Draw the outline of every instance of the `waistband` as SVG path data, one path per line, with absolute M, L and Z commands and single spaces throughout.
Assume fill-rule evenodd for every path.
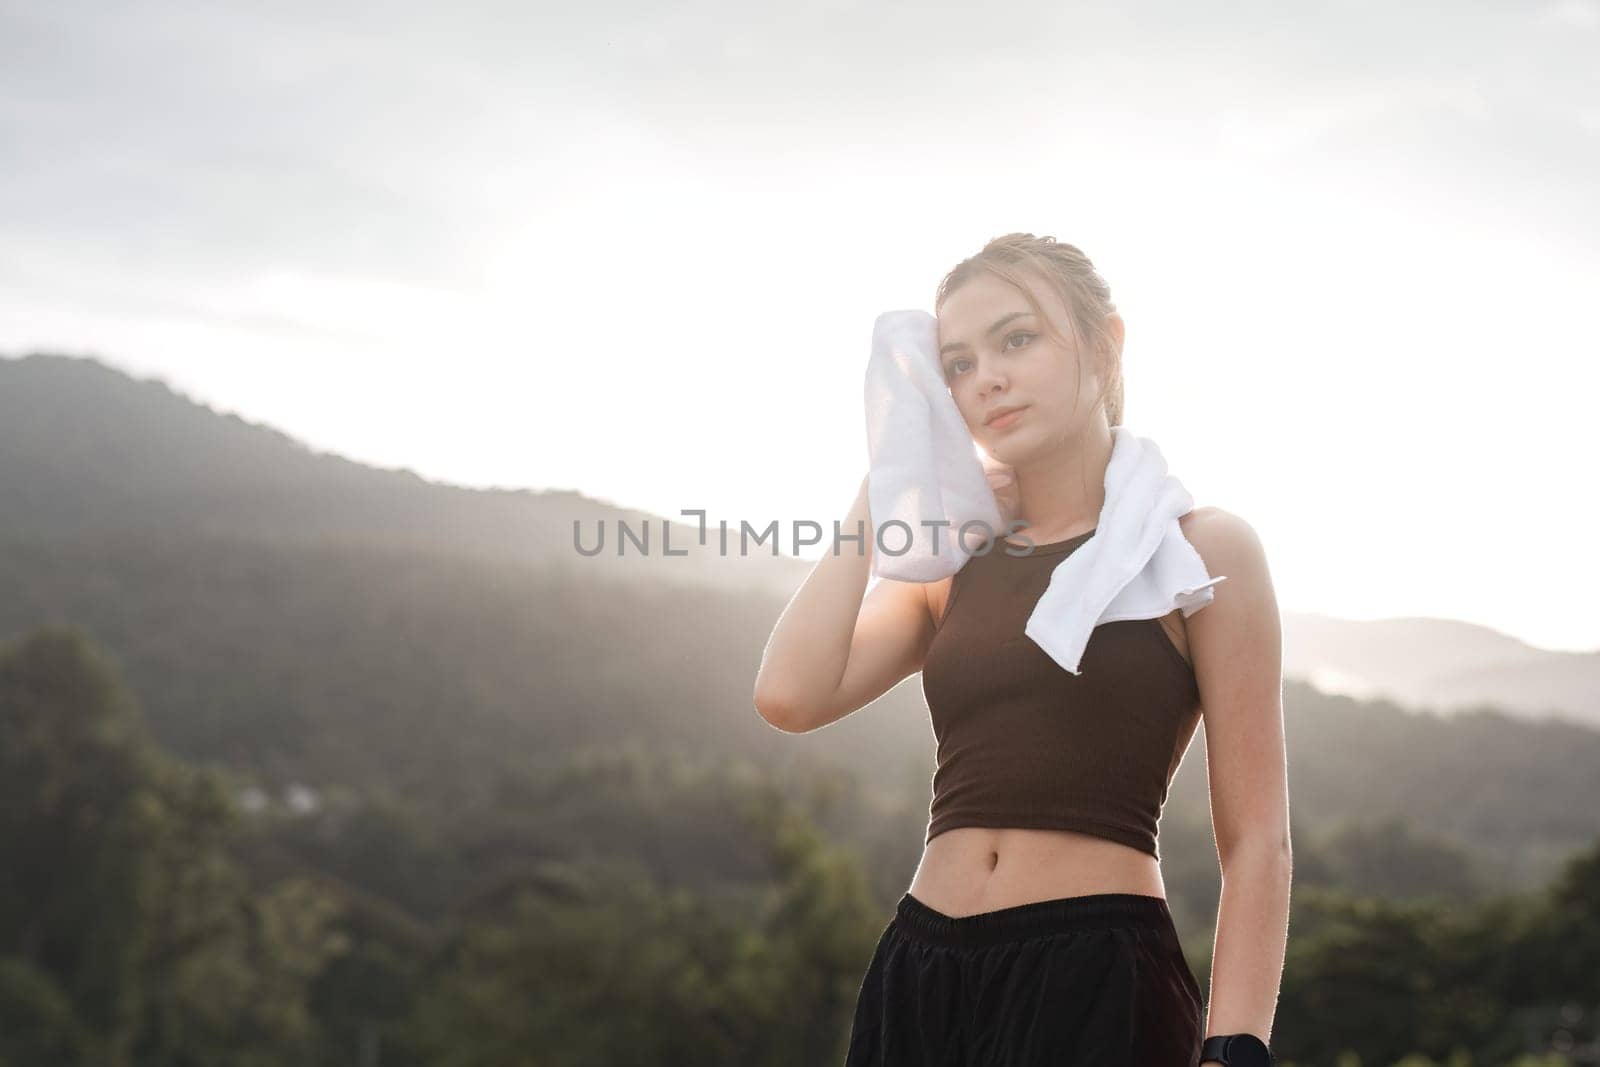
M 895 926 L 910 939 L 957 948 L 978 947 L 1071 932 L 1117 928 L 1132 929 L 1172 949 L 1181 944 L 1165 898 L 1125 892 L 1072 896 L 1028 903 L 965 916 L 949 916 L 933 908 L 906 892 L 896 906 Z

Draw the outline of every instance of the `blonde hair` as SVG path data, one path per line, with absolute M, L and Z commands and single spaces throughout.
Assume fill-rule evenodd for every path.
M 1110 298 L 1110 289 L 1086 255 L 1074 245 L 1058 242 L 1052 236 L 1037 236 L 1027 233 L 1013 233 L 991 239 L 978 253 L 956 265 L 939 284 L 935 298 L 935 313 L 954 290 L 984 270 L 1011 284 L 1024 297 L 1052 337 L 1064 346 L 1070 343 L 1053 329 L 1053 317 L 1045 315 L 1023 278 L 1023 271 L 1031 267 L 1057 293 L 1068 313 L 1068 320 L 1078 352 L 1087 353 L 1102 387 L 1095 403 L 1104 405 L 1108 426 L 1121 426 L 1123 415 L 1122 351 L 1106 320 L 1116 309 Z M 1079 395 L 1081 395 L 1083 359 L 1079 360 Z

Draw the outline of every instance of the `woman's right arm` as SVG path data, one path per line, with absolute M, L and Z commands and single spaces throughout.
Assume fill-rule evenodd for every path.
M 818 729 L 874 701 L 920 667 L 934 628 L 924 584 L 882 578 L 864 598 L 875 546 L 868 501 L 868 480 L 864 478 L 850 512 L 840 525 L 842 537 L 863 531 L 862 544 L 842 542 L 837 555 L 829 547 L 781 614 L 764 652 L 755 685 L 754 704 L 765 720 L 784 732 L 803 733 Z

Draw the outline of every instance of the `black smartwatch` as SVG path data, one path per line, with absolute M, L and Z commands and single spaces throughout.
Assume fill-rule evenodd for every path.
M 1227 1035 L 1216 1035 L 1206 1038 L 1202 1045 L 1200 1061 L 1214 1060 L 1231 1067 L 1274 1067 L 1275 1062 L 1267 1045 L 1259 1037 L 1246 1033 Z

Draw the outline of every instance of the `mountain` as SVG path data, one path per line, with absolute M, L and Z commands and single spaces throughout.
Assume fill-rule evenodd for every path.
M 738 592 L 759 589 L 787 597 L 803 577 L 810 563 L 762 549 L 719 555 L 714 534 L 703 547 L 693 526 L 592 500 L 573 490 L 474 490 L 425 480 L 409 470 L 383 470 L 310 449 L 282 432 L 200 404 L 159 381 L 135 379 L 94 359 L 38 355 L 0 361 L 0 496 L 0 535 L 75 540 L 109 534 L 165 536 L 173 530 L 286 544 L 344 544 L 441 552 L 515 566 L 562 567 L 594 580 L 656 580 Z M 1537 649 L 1489 628 L 1451 620 L 1419 618 L 1355 621 L 1307 613 L 1284 613 L 1284 672 L 1326 691 L 1387 698 L 1409 706 L 1446 712 L 1488 705 L 1525 716 L 1557 715 L 1600 726 L 1600 654 Z M 648 551 L 621 544 L 621 525 L 648 539 Z M 575 547 L 574 523 L 585 548 L 604 538 L 600 555 L 582 556 Z M 665 525 L 671 525 L 671 556 L 662 551 Z
M 572 526 L 652 518 L 572 493 L 462 489 L 312 451 L 283 433 L 211 410 L 157 382 L 139 381 L 94 360 L 38 355 L 0 361 L 0 642 L 44 621 L 71 622 L 91 631 L 117 658 L 159 740 L 183 758 L 222 764 L 275 794 L 298 783 L 322 793 L 384 796 L 445 811 L 454 803 L 487 803 L 528 771 L 622 744 L 739 758 L 776 770 L 835 767 L 853 774 L 872 809 L 905 823 L 887 839 L 913 859 L 928 799 L 934 745 L 916 675 L 871 706 L 811 735 L 785 736 L 761 721 L 749 702 L 754 676 L 771 625 L 808 569 L 803 561 L 714 554 L 580 557 L 572 547 Z M 1527 722 L 1492 708 L 1447 716 L 1319 691 L 1295 675 L 1335 672 L 1426 693 L 1483 691 L 1537 673 L 1547 656 L 1481 628 L 1421 619 L 1359 624 L 1297 615 L 1286 621 L 1286 720 L 1296 835 L 1348 842 L 1351 822 L 1376 826 L 1398 817 L 1451 858 L 1476 856 L 1491 882 L 1530 884 L 1600 832 L 1594 801 L 1600 730 L 1554 717 Z M 1175 780 L 1162 831 L 1177 863 L 1209 863 L 1203 733 Z M 1570 719 L 1593 714 L 1581 682 L 1559 675 Z
M 86 541 L 113 535 L 240 537 L 283 545 L 345 545 L 445 553 L 515 566 L 564 568 L 602 580 L 660 580 L 734 590 L 791 588 L 802 565 L 791 559 L 716 555 L 714 541 L 700 547 L 694 526 L 672 521 L 671 556 L 663 554 L 663 518 L 591 500 L 574 491 L 474 489 L 427 481 L 409 470 L 384 470 L 312 449 L 282 432 L 200 404 L 157 380 L 137 380 L 94 359 L 38 355 L 0 360 L 0 500 L 0 536 Z M 588 548 L 603 531 L 605 551 L 588 557 L 575 549 L 574 523 Z M 630 543 L 620 556 L 619 523 L 648 541 L 648 553 Z
M 1413 618 L 1355 621 L 1310 614 L 1285 613 L 1285 675 L 1302 678 L 1327 691 L 1366 697 L 1383 697 L 1411 707 L 1450 712 L 1488 706 L 1529 718 L 1552 716 L 1600 726 L 1600 652 L 1570 652 L 1537 648 L 1487 627 L 1447 619 Z

